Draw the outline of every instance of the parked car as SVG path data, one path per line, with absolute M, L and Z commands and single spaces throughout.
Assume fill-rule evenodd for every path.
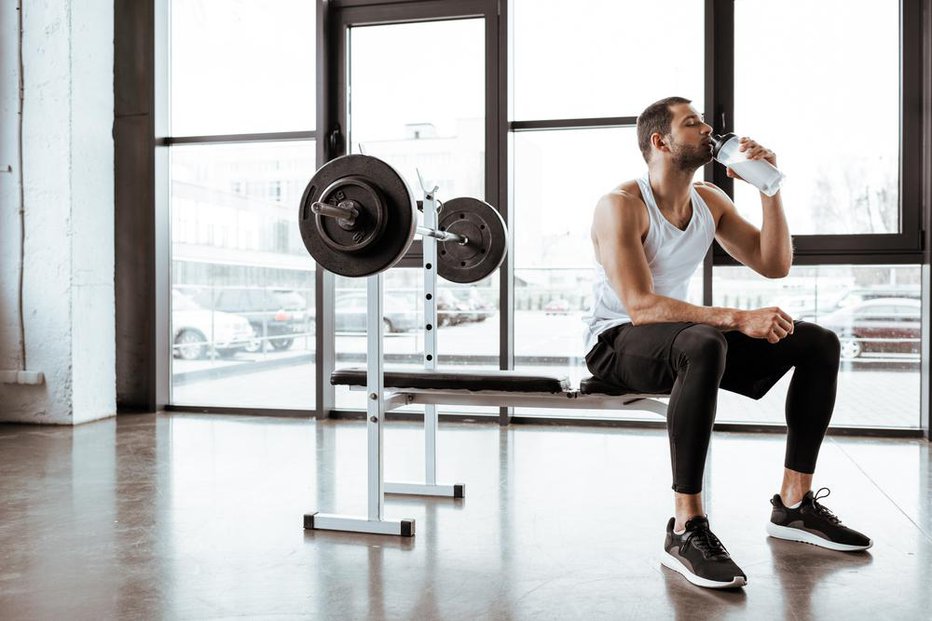
M 816 322 L 828 314 L 864 301 L 869 300 L 888 298 L 905 298 L 921 300 L 921 289 L 917 286 L 899 286 L 879 285 L 875 287 L 850 289 L 840 296 L 833 298 L 829 297 L 827 301 L 819 304 L 818 308 L 813 308 L 809 297 L 805 298 L 808 303 L 803 305 L 799 309 L 781 303 L 781 307 L 797 319 Z
M 886 286 L 876 286 L 878 287 L 854 289 L 850 290 L 836 300 L 835 304 L 836 308 L 845 308 L 867 300 L 899 298 L 906 298 L 916 300 L 921 300 L 921 290 L 918 286 L 910 287 Z
M 444 288 L 437 291 L 437 306 L 438 322 L 440 326 L 449 326 L 461 324 L 472 320 L 473 314 L 468 303 L 458 299 L 452 290 Z
M 544 309 L 546 315 L 564 315 L 569 313 L 570 309 L 570 304 L 566 299 L 560 298 L 556 298 L 551 300 L 545 304 Z
M 467 322 L 479 322 L 488 318 L 494 314 L 495 308 L 485 299 L 484 299 L 475 286 L 466 288 L 453 288 L 449 289 L 457 302 L 457 306 L 453 310 Z M 438 307 L 438 314 L 440 310 Z
M 817 323 L 837 333 L 841 342 L 841 355 L 843 359 L 854 359 L 866 352 L 890 352 L 919 354 L 921 330 L 921 301 L 910 298 L 882 298 L 863 301 L 838 310 L 820 319 Z
M 386 293 L 383 298 L 383 324 L 385 333 L 410 331 L 419 328 L 418 313 L 414 296 Z M 366 293 L 351 292 L 338 295 L 335 304 L 335 331 L 340 332 L 365 332 L 367 325 L 368 309 Z
M 203 307 L 241 315 L 247 318 L 255 335 L 252 350 L 259 349 L 266 340 L 276 350 L 286 350 L 292 347 L 296 335 L 304 332 L 307 326 L 307 302 L 299 293 L 287 289 L 241 288 L 206 289 L 194 297 Z
M 254 340 L 252 327 L 246 318 L 234 314 L 206 309 L 197 304 L 192 298 L 178 291 L 172 291 L 172 302 L 173 356 L 185 360 L 194 360 L 206 357 L 212 347 L 217 354 L 225 357 L 234 355 L 238 351 L 246 349 Z

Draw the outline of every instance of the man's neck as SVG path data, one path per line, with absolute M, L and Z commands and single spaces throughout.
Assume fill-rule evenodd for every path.
M 653 195 L 658 207 L 661 211 L 673 214 L 681 214 L 688 213 L 691 208 L 691 188 L 693 183 L 694 171 L 682 171 L 662 161 L 649 165 L 649 179 Z

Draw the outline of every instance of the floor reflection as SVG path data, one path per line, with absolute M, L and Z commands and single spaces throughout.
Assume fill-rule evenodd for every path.
M 847 553 L 823 549 L 812 546 L 768 538 L 767 543 L 773 556 L 773 568 L 783 593 L 784 609 L 783 618 L 789 620 L 809 619 L 820 618 L 815 612 L 819 612 L 818 599 L 826 589 L 830 589 L 839 577 L 855 573 L 871 565 L 874 559 L 870 551 Z
M 662 570 L 667 602 L 673 611 L 673 618 L 677 621 L 692 621 L 698 619 L 719 619 L 732 617 L 746 609 L 748 594 L 745 589 L 729 589 L 725 590 L 697 589 L 686 581 L 677 573 L 665 567 Z
M 128 416 L 71 429 L 0 425 L 0 615 L 5 619 L 62 618 L 205 618 L 293 616 L 327 619 L 756 618 L 812 619 L 850 617 L 923 618 L 929 608 L 932 571 L 930 451 L 925 441 L 833 438 L 823 447 L 816 484 L 832 487 L 831 508 L 848 523 L 876 538 L 870 553 L 846 554 L 766 538 L 764 528 L 782 467 L 784 438 L 731 433 L 714 435 L 705 481 L 707 506 L 713 528 L 750 578 L 746 590 L 731 592 L 702 591 L 659 565 L 664 526 L 672 508 L 667 441 L 665 431 L 445 424 L 440 429 L 438 479 L 466 483 L 466 499 L 387 497 L 385 515 L 417 519 L 417 535 L 412 539 L 302 530 L 302 515 L 312 510 L 364 515 L 366 435 L 363 423 L 174 414 Z M 389 424 L 385 437 L 385 470 L 389 480 L 419 480 L 423 475 L 422 429 L 414 424 Z

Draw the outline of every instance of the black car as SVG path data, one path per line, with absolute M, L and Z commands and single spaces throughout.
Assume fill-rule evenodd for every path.
M 266 341 L 276 350 L 286 350 L 292 347 L 295 336 L 305 331 L 308 316 L 307 301 L 294 290 L 263 288 L 219 288 L 203 291 L 194 298 L 203 307 L 241 315 L 247 318 L 253 329 L 257 345 L 251 349 L 257 349 Z
M 383 326 L 386 333 L 415 331 L 419 326 L 417 304 L 415 297 L 401 294 L 386 293 L 383 298 Z M 335 332 L 366 332 L 368 312 L 367 297 L 365 292 L 344 292 L 337 296 L 335 304 Z

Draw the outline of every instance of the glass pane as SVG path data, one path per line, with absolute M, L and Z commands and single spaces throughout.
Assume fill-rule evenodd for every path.
M 646 174 L 646 165 L 638 151 L 635 128 L 519 132 L 514 135 L 515 275 L 515 339 L 516 367 L 524 370 L 568 375 L 574 385 L 589 374 L 584 359 L 583 317 L 591 305 L 594 260 L 590 235 L 593 211 L 598 199 L 624 181 Z M 603 411 L 521 409 L 522 415 L 546 415 L 566 417 L 620 418 L 619 413 Z M 702 302 L 702 278 L 700 269 L 694 277 L 690 289 L 690 300 L 698 304 Z M 626 413 L 623 418 L 656 418 L 654 414 Z
M 570 3 L 561 0 L 516 0 L 513 4 L 514 120 L 527 120 L 638 115 L 649 103 L 675 94 L 691 99 L 698 110 L 703 110 L 704 76 L 704 3 L 700 0 L 659 0 L 651 1 L 586 0 Z
M 804 1 L 736 0 L 735 5 L 735 132 L 751 136 L 778 153 L 778 165 L 787 175 L 782 193 L 792 234 L 847 234 L 898 233 L 900 229 L 898 202 L 899 94 L 899 2 L 852 3 L 842 0 Z M 761 223 L 759 194 L 746 183 L 735 182 L 735 198 L 739 209 L 751 222 Z M 787 45 L 787 41 L 806 42 L 802 45 Z
M 589 266 L 593 259 L 589 234 L 594 207 L 601 197 L 623 182 L 647 174 L 647 167 L 640 153 L 634 128 L 517 132 L 514 136 L 514 197 L 515 219 L 514 234 L 515 262 L 518 267 L 564 266 L 571 267 Z M 699 170 L 696 179 L 702 179 Z
M 186 0 L 171 2 L 171 132 L 173 136 L 311 130 L 315 128 L 315 3 L 304 0 L 281 0 L 271 3 L 254 0 Z
M 490 370 L 499 368 L 499 281 L 497 272 L 490 277 L 473 284 L 459 284 L 439 279 L 437 291 L 438 319 L 438 365 L 442 368 L 457 366 Z M 383 358 L 387 368 L 423 368 L 425 340 L 423 305 L 423 274 L 420 269 L 392 269 L 385 274 L 383 308 Z M 337 277 L 335 288 L 336 368 L 365 366 L 367 346 L 366 333 L 367 304 L 366 295 L 366 280 Z M 352 391 L 339 385 L 336 390 L 336 407 L 344 409 L 366 409 L 365 391 Z M 456 405 L 441 407 L 443 411 L 465 411 L 497 415 L 497 409 Z M 422 406 L 413 406 L 412 410 L 421 411 Z
M 306 409 L 314 409 L 314 359 L 315 347 L 314 264 L 304 246 L 296 223 L 297 205 L 316 161 L 313 141 L 243 145 L 177 146 L 171 150 L 172 318 L 173 351 L 172 372 L 172 400 L 175 404 Z
M 921 309 L 920 268 L 916 266 L 796 266 L 786 279 L 766 280 L 745 267 L 715 267 L 713 286 L 715 305 L 746 309 L 778 306 L 797 319 L 815 322 L 837 333 L 843 347 L 833 426 L 916 428 L 920 423 L 920 367 Z M 783 423 L 786 394 L 792 375 L 792 370 L 758 403 L 728 391 L 719 391 L 718 422 Z
M 357 27 L 350 31 L 350 131 L 351 151 L 376 156 L 394 165 L 419 195 L 420 191 L 416 169 L 431 183 L 438 186 L 441 200 L 458 196 L 484 197 L 485 135 L 485 87 L 484 19 L 471 19 L 437 22 Z

